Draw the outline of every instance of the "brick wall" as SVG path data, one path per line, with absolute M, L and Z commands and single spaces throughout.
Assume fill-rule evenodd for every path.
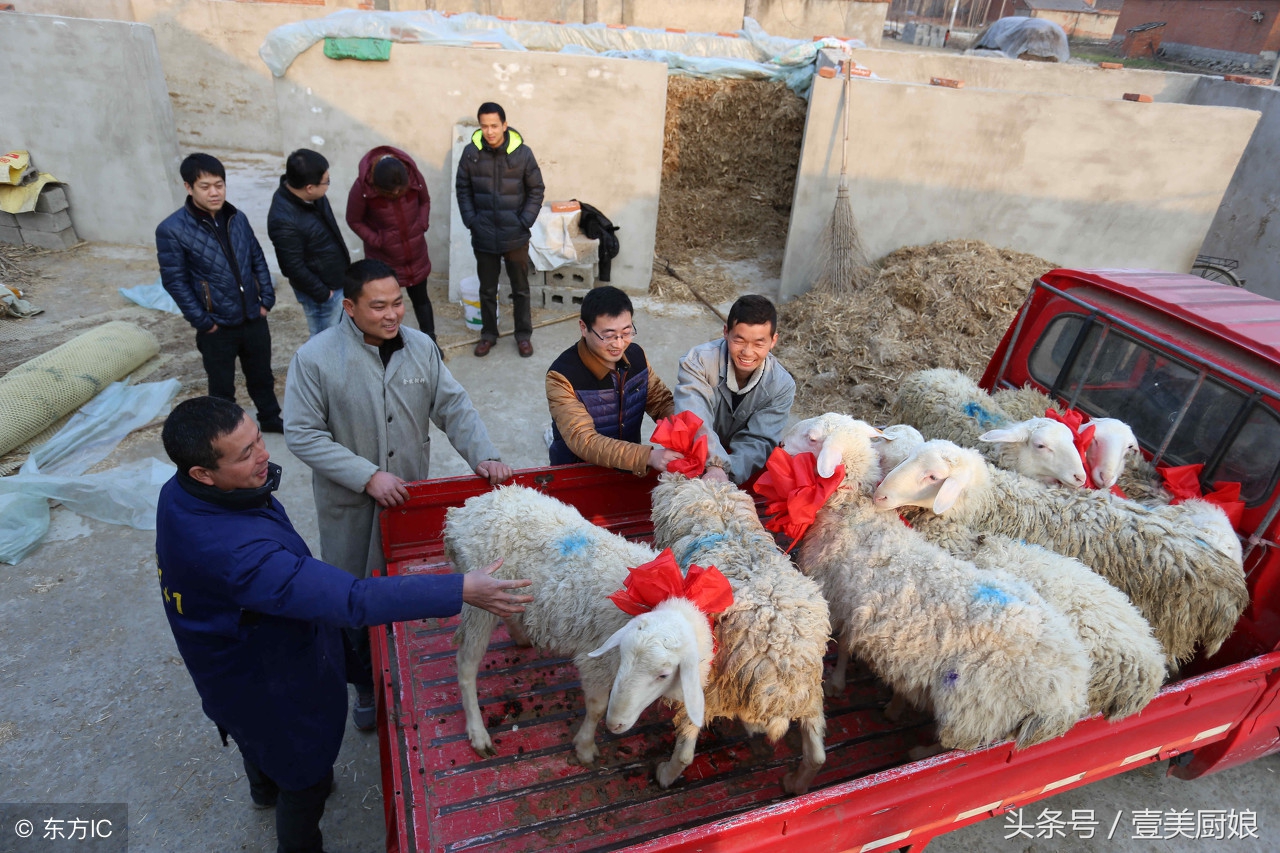
M 1125 0 L 1115 31 L 1117 37 L 1125 37 L 1127 28 L 1154 21 L 1166 21 L 1162 40 L 1256 56 L 1259 52 L 1280 50 L 1280 0 L 1250 0 L 1246 4 L 1233 0 Z M 1251 17 L 1255 11 L 1262 14 L 1262 22 L 1254 22 Z

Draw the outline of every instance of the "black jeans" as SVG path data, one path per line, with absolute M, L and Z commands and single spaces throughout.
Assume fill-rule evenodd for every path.
M 498 339 L 497 312 L 497 291 L 501 262 L 505 260 L 506 269 L 511 282 L 514 322 L 514 336 L 517 341 L 526 341 L 531 338 L 532 328 L 528 273 L 529 265 L 528 244 L 501 255 L 474 251 L 480 285 L 479 289 L 482 325 L 481 338 L 492 342 Z
M 277 853 L 323 853 L 322 838 L 319 823 L 325 809 L 325 802 L 332 789 L 333 779 L 332 769 L 319 783 L 298 791 L 282 789 L 247 759 L 242 760 L 254 800 L 261 803 L 276 802 Z
M 429 297 L 427 280 L 405 288 L 407 292 L 420 330 L 431 337 L 434 342 L 436 338 L 433 309 Z
M 215 332 L 197 332 L 196 343 L 207 374 L 209 395 L 235 401 L 235 362 L 239 358 L 245 379 L 246 388 L 256 407 L 259 425 L 280 420 L 281 409 L 274 392 L 274 379 L 271 366 L 271 339 L 266 317 L 236 326 L 219 326 Z

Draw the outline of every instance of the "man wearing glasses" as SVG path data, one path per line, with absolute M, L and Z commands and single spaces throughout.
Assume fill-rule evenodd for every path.
M 337 323 L 341 316 L 345 272 L 350 263 L 349 253 L 330 204 L 325 196 L 330 186 L 329 163 L 322 154 L 308 149 L 297 149 L 286 159 L 286 170 L 273 197 L 268 216 L 268 235 L 274 247 L 281 271 L 288 280 L 306 316 L 310 335 L 314 336 Z
M 580 341 L 565 351 L 552 364 L 546 376 L 546 391 L 553 424 L 549 454 L 551 466 L 585 462 L 644 475 L 650 468 L 665 472 L 668 463 L 683 457 L 675 451 L 640 443 L 642 419 L 647 412 L 655 422 L 673 413 L 672 393 L 648 364 L 643 348 L 633 342 L 636 334 L 631 300 L 623 291 L 610 285 L 591 289 L 582 302 L 580 312 Z
M 777 310 L 770 300 L 760 295 L 741 296 L 730 309 L 722 338 L 694 347 L 680 362 L 674 398 L 677 410 L 694 412 L 704 423 L 708 437 L 708 464 L 704 479 L 729 480 L 741 486 L 761 471 L 786 427 L 795 392 L 795 381 L 771 353 L 777 341 Z

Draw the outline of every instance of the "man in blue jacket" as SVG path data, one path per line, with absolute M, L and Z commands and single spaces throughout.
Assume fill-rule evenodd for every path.
M 457 614 L 463 602 L 506 616 L 520 612 L 531 597 L 507 591 L 531 583 L 491 578 L 499 563 L 464 575 L 421 575 L 360 579 L 314 558 L 272 493 L 280 484 L 281 468 L 270 462 L 259 428 L 236 403 L 211 396 L 181 402 L 166 420 L 161 439 L 178 472 L 162 488 L 157 515 L 158 575 L 166 616 L 207 715 L 239 746 L 255 807 L 276 807 L 277 853 L 323 853 L 319 825 L 345 727 L 347 699 L 343 629 Z
M 189 196 L 184 206 L 164 220 L 156 229 L 157 255 L 163 287 L 174 299 L 186 320 L 197 330 L 196 343 L 207 374 L 209 395 L 235 400 L 235 363 L 239 357 L 248 393 L 256 406 L 259 423 L 263 431 L 280 433 L 284 431 L 271 368 L 271 342 L 266 316 L 276 300 L 264 254 L 245 215 L 225 200 L 225 170 L 220 161 L 208 154 L 196 153 L 185 158 L 179 169 Z

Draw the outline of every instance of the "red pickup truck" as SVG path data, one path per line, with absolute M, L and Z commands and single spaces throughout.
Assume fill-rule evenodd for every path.
M 1275 541 L 1280 498 L 1280 303 L 1196 277 L 1161 273 L 1055 270 L 1038 280 L 988 366 L 982 385 L 989 389 L 1032 384 L 1093 416 L 1117 417 L 1132 425 L 1147 455 L 1175 465 L 1203 463 L 1202 484 L 1239 480 L 1246 507 L 1241 531 L 1252 603 L 1218 655 L 1194 661 L 1139 714 L 1114 724 L 1094 716 L 1059 739 L 1016 752 L 1010 743 L 912 761 L 911 748 L 931 742 L 932 723 L 925 715 L 890 723 L 881 714 L 890 692 L 863 669 L 844 694 L 827 699 L 827 761 L 808 795 L 786 798 L 779 780 L 799 754 L 795 731 L 775 748 L 721 720 L 700 736 L 697 757 L 678 784 L 665 792 L 652 782 L 651 763 L 672 751 L 670 711 L 654 705 L 631 731 L 616 737 L 600 732 L 601 762 L 595 769 L 572 765 L 570 737 L 582 708 L 573 665 L 513 646 L 499 630 L 480 673 L 479 698 L 499 755 L 482 760 L 469 746 L 459 705 L 449 619 L 406 623 L 373 634 L 381 687 L 379 724 L 388 851 L 768 851 L 919 850 L 940 834 L 1112 775 L 1171 758 L 1169 773 L 1188 780 L 1280 750 L 1280 552 Z M 587 466 L 522 471 L 516 479 L 573 505 L 594 522 L 629 537 L 649 536 L 649 492 L 655 481 Z M 445 509 L 487 488 L 477 477 L 416 482 L 406 504 L 381 516 L 389 573 L 448 571 L 439 544 Z

